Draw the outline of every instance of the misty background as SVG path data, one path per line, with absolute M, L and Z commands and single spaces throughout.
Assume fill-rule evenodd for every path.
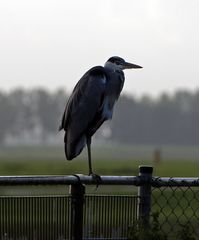
M 83 73 L 93 66 L 98 65 L 103 65 L 109 57 L 117 55 L 122 57 L 127 61 L 143 66 L 142 71 L 135 71 L 127 70 L 124 91 L 134 96 L 139 97 L 144 94 L 149 94 L 156 96 L 163 92 L 174 93 L 176 89 L 187 89 L 193 91 L 198 87 L 199 70 L 198 66 L 199 58 L 199 30 L 198 26 L 199 18 L 199 2 L 195 0 L 190 1 L 182 0 L 145 0 L 141 1 L 129 0 L 104 0 L 100 1 L 94 0 L 33 0 L 9 0 L 0 2 L 0 77 L 1 89 L 8 91 L 19 86 L 28 89 L 40 86 L 52 91 L 60 87 L 70 92 Z
M 113 119 L 105 123 L 98 131 L 95 137 L 97 141 L 115 142 L 124 144 L 163 145 L 199 145 L 199 130 L 198 126 L 199 118 L 199 90 L 193 93 L 188 91 L 177 91 L 172 96 L 165 93 L 156 98 L 145 95 L 138 99 L 128 95 L 122 95 L 115 108 Z M 59 127 L 64 109 L 69 93 L 61 89 L 54 92 L 50 92 L 41 88 L 30 90 L 16 89 L 8 93 L 0 92 L 0 143 L 10 145 L 20 144 L 24 145 L 40 145 L 42 144 L 59 145 L 63 138 L 58 132 Z
M 144 66 L 141 71 L 125 71 L 126 78 L 123 93 L 116 106 L 112 121 L 107 122 L 97 133 L 94 138 L 94 142 L 103 145 L 110 144 L 133 145 L 151 145 L 160 149 L 162 145 L 198 146 L 199 142 L 198 122 L 199 118 L 199 69 L 197 65 L 199 61 L 199 30 L 198 26 L 199 18 L 199 2 L 195 0 L 188 2 L 184 0 L 167 1 L 147 0 L 140 1 L 126 0 L 122 2 L 118 0 L 86 0 L 82 1 L 60 0 L 31 0 L 15 0 L 0 1 L 0 146 L 39 146 L 43 145 L 58 146 L 63 146 L 63 133 L 59 133 L 58 129 L 67 99 L 76 83 L 89 68 L 96 65 L 103 65 L 109 57 L 116 55 L 123 57 L 127 61 Z

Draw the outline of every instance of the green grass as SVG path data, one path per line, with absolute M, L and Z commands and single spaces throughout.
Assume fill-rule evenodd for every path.
M 112 159 L 103 160 L 97 159 L 93 159 L 93 168 L 95 172 L 101 175 L 137 175 L 139 170 L 138 171 L 139 165 L 149 165 L 154 166 L 154 176 L 183 177 L 199 177 L 199 162 L 193 161 L 177 161 L 173 160 L 163 161 L 159 164 L 155 164 L 149 160 L 139 160 L 131 159 L 127 160 L 115 161 Z M 83 174 L 88 174 L 88 166 L 87 159 L 76 159 L 72 161 L 67 161 L 64 159 L 56 159 L 52 160 L 46 159 L 36 159 L 30 158 L 30 160 L 26 159 L 19 158 L 7 159 L 0 159 L 0 175 L 64 175 L 80 173 Z
M 151 161 L 144 160 L 146 161 L 133 160 L 124 160 L 115 162 L 115 161 L 110 159 L 104 160 L 95 159 L 93 162 L 93 168 L 95 172 L 101 175 L 137 175 L 139 165 L 154 165 L 154 171 L 154 175 L 158 176 L 179 177 L 199 177 L 199 162 L 183 161 L 184 162 L 166 161 L 161 163 L 155 166 Z M 23 159 L 16 159 L 9 160 L 0 160 L 0 175 L 60 175 L 77 174 L 75 173 L 87 174 L 88 172 L 87 159 L 80 159 L 69 162 L 64 160 L 63 161 L 56 159 L 54 161 L 46 159 L 47 160 L 41 160 L 37 159 L 28 161 Z
M 171 158 L 172 153 L 168 159 L 163 156 L 161 160 L 158 164 L 154 163 L 151 148 L 143 146 L 142 150 L 140 146 L 136 147 L 122 146 L 117 148 L 109 147 L 96 147 L 93 151 L 93 168 L 96 173 L 102 175 L 137 175 L 138 171 L 139 165 L 149 165 L 154 166 L 154 175 L 163 177 L 199 177 L 199 158 L 197 159 L 189 158 L 181 160 L 178 158 Z M 47 147 L 42 147 L 38 148 L 34 147 L 25 147 L 21 148 L 17 147 L 7 148 L 0 148 L 0 175 L 64 175 L 80 173 L 83 174 L 88 174 L 88 166 L 86 152 L 85 151 L 78 157 L 71 161 L 67 161 L 64 156 L 63 149 L 54 147 L 53 148 Z M 148 150 L 148 155 L 142 155 L 137 151 L 146 153 Z M 132 151 L 132 156 L 131 158 L 130 151 Z

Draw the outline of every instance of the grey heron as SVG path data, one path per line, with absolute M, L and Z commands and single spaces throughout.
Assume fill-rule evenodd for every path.
M 65 155 L 67 160 L 71 160 L 80 154 L 84 147 L 87 145 L 88 157 L 89 175 L 95 175 L 92 170 L 91 155 L 91 139 L 93 135 L 103 123 L 103 122 L 112 118 L 114 106 L 123 88 L 125 78 L 123 71 L 125 69 L 138 68 L 142 68 L 141 66 L 127 62 L 123 59 L 117 56 L 115 56 L 108 59 L 104 66 L 96 66 L 87 71 L 78 82 L 69 98 L 64 112 L 59 130 L 64 129 L 65 133 L 64 139 L 65 149 Z

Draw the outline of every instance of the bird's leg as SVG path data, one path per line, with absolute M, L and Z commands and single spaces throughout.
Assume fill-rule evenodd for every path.
M 88 156 L 89 172 L 89 176 L 91 176 L 96 180 L 97 184 L 97 187 L 101 182 L 101 177 L 98 175 L 93 173 L 92 169 L 91 154 L 91 137 L 89 136 L 87 136 L 87 144 Z
M 89 175 L 92 175 L 93 174 L 92 170 L 91 155 L 91 137 L 87 137 L 87 143 L 88 157 L 89 171 Z

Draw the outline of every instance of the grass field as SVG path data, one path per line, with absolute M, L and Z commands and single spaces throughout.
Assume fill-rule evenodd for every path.
M 93 168 L 95 172 L 101 175 L 137 175 L 139 165 L 149 165 L 154 166 L 154 175 L 164 177 L 162 176 L 175 177 L 199 177 L 199 152 L 197 147 L 191 148 L 168 148 L 162 149 L 162 156 L 159 163 L 155 163 L 153 157 L 153 147 L 145 146 L 127 146 L 111 147 L 93 147 Z M 5 147 L 0 149 L 0 175 L 65 175 L 79 173 L 84 174 L 88 174 L 88 167 L 86 151 L 84 150 L 82 154 L 72 161 L 65 160 L 64 154 L 62 148 L 54 147 Z M 188 155 L 189 152 L 190 158 Z

